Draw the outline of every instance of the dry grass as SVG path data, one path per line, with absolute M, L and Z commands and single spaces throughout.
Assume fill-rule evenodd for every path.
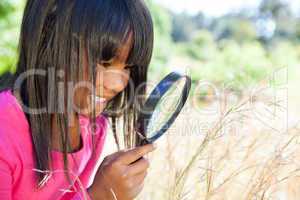
M 279 101 L 273 102 L 267 98 L 257 99 L 253 103 L 248 97 L 233 105 L 222 99 L 221 104 L 213 102 L 206 108 L 219 108 L 217 112 L 203 113 L 191 106 L 187 106 L 168 133 L 158 141 L 158 150 L 149 156 L 151 166 L 144 189 L 138 199 L 143 200 L 203 200 L 255 200 L 284 199 L 295 200 L 300 198 L 300 148 L 298 144 L 300 140 L 299 127 L 296 123 L 290 125 L 286 118 L 286 111 Z M 270 118 L 271 109 L 267 109 L 261 104 L 274 108 L 278 108 L 274 117 Z M 114 150 L 107 147 L 106 153 Z M 113 139 L 109 139 L 113 144 Z

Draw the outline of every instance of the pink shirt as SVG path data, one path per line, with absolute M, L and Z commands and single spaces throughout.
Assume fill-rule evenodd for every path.
M 51 154 L 53 159 L 53 168 L 49 174 L 48 179 L 42 189 L 36 190 L 34 176 L 35 171 L 33 146 L 29 129 L 28 122 L 22 109 L 19 103 L 10 90 L 7 90 L 0 93 L 0 199 L 3 200 L 41 200 L 75 200 L 84 199 L 91 200 L 86 191 L 92 182 L 97 169 L 99 165 L 99 160 L 104 144 L 108 122 L 107 118 L 103 115 L 98 116 L 96 121 L 98 126 L 95 137 L 96 147 L 94 156 L 91 155 L 92 149 L 92 135 L 90 134 L 89 127 L 90 122 L 88 118 L 81 116 L 79 120 L 80 124 L 83 147 L 79 150 L 73 153 L 68 153 L 69 169 L 73 185 L 70 185 L 63 172 L 63 157 L 61 152 L 52 150 Z

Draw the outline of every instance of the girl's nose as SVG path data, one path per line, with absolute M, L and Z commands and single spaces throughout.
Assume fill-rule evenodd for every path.
M 126 87 L 128 83 L 129 79 L 129 73 L 125 70 L 108 70 L 104 72 L 103 83 L 105 90 L 111 91 L 116 94 L 124 90 Z

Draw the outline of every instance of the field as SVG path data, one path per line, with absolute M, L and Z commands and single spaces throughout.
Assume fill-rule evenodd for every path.
M 196 91 L 191 95 L 186 106 L 180 116 L 166 134 L 157 142 L 158 148 L 155 152 L 148 156 L 151 166 L 145 184 L 144 190 L 138 199 L 143 200 L 157 199 L 166 200 L 252 200 L 261 199 L 284 200 L 282 199 L 294 200 L 299 199 L 300 194 L 299 161 L 300 150 L 299 145 L 299 98 L 295 96 L 297 89 L 293 80 L 285 80 L 289 72 L 284 68 L 276 73 L 278 84 L 272 87 L 268 85 L 259 85 L 255 88 L 250 88 L 241 96 L 228 92 L 223 92 L 220 96 L 212 95 L 198 101 L 199 97 Z M 116 150 L 111 132 L 103 156 Z

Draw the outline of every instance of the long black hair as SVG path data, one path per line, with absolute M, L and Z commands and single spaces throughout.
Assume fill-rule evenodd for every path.
M 83 56 L 86 49 L 89 64 L 88 68 L 90 81 L 95 84 L 95 69 L 98 63 L 103 60 L 108 60 L 116 55 L 117 51 L 127 40 L 130 32 L 133 37 L 133 43 L 127 62 L 134 65 L 130 74 L 134 88 L 129 85 L 110 102 L 106 111 L 111 122 L 116 142 L 119 145 L 116 123 L 123 122 L 123 135 L 125 139 L 126 146 L 136 145 L 137 138 L 134 133 L 133 127 L 135 126 L 137 115 L 137 106 L 133 103 L 127 105 L 133 89 L 147 81 L 147 71 L 151 59 L 153 47 L 153 23 L 149 12 L 143 0 L 28 0 L 24 12 L 21 29 L 17 70 L 13 77 L 7 76 L 5 78 L 8 87 L 2 85 L 4 89 L 10 88 L 17 78 L 23 73 L 29 70 L 47 70 L 51 68 L 55 69 L 55 74 L 62 70 L 67 74 L 63 78 L 64 84 L 70 81 L 77 82 L 83 79 Z M 57 111 L 59 103 L 59 92 L 57 84 L 62 77 L 57 76 L 51 77 L 55 84 L 49 87 L 48 83 L 50 78 L 48 73 L 44 76 L 30 76 L 25 80 L 20 89 L 23 104 L 31 108 L 51 108 Z M 35 152 L 36 168 L 43 171 L 48 170 L 51 160 L 50 154 L 52 127 L 51 120 L 54 113 L 47 112 L 35 114 L 26 113 L 30 127 Z M 67 113 L 59 113 L 57 119 L 57 127 L 61 128 L 65 169 L 69 166 L 67 160 L 68 130 L 69 119 Z M 139 101 L 143 102 L 146 89 L 145 85 L 139 88 Z M 44 180 L 44 174 L 37 172 L 38 181 Z M 121 114 L 113 111 L 122 110 Z M 126 107 L 127 109 L 120 109 Z

